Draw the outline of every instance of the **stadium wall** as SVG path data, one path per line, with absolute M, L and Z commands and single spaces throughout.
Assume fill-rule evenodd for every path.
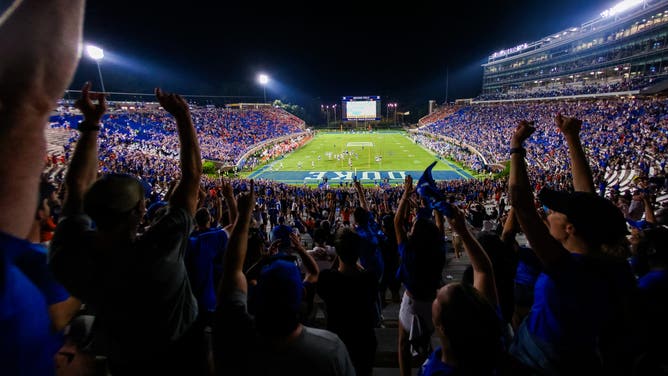
M 305 132 L 296 133 L 285 136 L 264 141 L 258 144 L 242 155 L 239 159 L 234 167 L 241 169 L 243 160 L 244 161 L 256 152 L 262 149 L 267 146 L 268 146 L 287 140 L 291 138 L 301 136 L 310 132 L 305 131 Z

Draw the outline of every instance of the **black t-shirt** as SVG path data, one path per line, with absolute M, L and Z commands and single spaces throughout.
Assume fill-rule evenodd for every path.
M 320 273 L 317 286 L 317 292 L 326 304 L 327 316 L 327 329 L 335 333 L 348 345 L 353 342 L 361 342 L 368 343 L 375 340 L 375 326 L 378 321 L 376 304 L 378 293 L 378 283 L 375 274 L 365 270 L 355 274 L 344 274 L 333 268 Z

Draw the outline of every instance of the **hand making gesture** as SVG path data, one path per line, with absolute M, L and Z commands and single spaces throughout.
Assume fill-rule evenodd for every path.
M 533 125 L 533 123 L 522 119 L 518 125 L 512 137 L 511 142 L 511 148 L 517 148 L 522 147 L 525 140 L 529 138 L 529 136 L 537 129 Z
M 409 197 L 413 190 L 413 180 L 411 175 L 407 175 L 405 178 L 404 185 L 404 197 Z
M 84 117 L 84 122 L 91 126 L 96 126 L 100 121 L 107 108 L 106 99 L 104 93 L 90 93 L 91 83 L 87 81 L 82 88 L 81 97 L 75 102 L 74 106 L 81 111 Z M 98 104 L 94 104 L 94 100 L 98 100 Z
M 561 114 L 558 114 L 555 119 L 555 122 L 559 130 L 566 136 L 577 136 L 581 129 L 582 121 L 576 118 L 570 117 L 566 117 Z
M 189 108 L 188 104 L 183 97 L 177 94 L 171 93 L 165 93 L 159 88 L 155 88 L 155 94 L 157 99 L 162 107 L 176 118 L 178 119 L 189 115 Z

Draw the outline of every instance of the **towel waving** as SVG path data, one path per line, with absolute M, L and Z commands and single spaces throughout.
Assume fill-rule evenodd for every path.
M 451 218 L 452 214 L 452 207 L 450 203 L 448 203 L 447 197 L 438 189 L 432 175 L 432 170 L 438 161 L 435 161 L 427 167 L 424 171 L 417 184 L 416 189 L 419 195 L 424 198 L 429 207 L 437 210 L 446 217 Z

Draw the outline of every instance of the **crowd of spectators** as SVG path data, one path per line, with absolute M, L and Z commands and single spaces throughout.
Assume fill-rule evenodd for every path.
M 634 169 L 645 175 L 664 170 L 667 162 L 668 132 L 668 101 L 663 98 L 624 97 L 612 99 L 585 99 L 577 101 L 539 102 L 504 104 L 473 105 L 462 107 L 453 114 L 420 128 L 417 134 L 442 135 L 473 147 L 481 153 L 488 165 L 508 161 L 507 148 L 499 139 L 507 139 L 520 119 L 532 119 L 538 131 L 527 145 L 527 158 L 531 167 L 536 168 L 542 173 L 559 173 L 568 170 L 566 154 L 562 147 L 563 142 L 558 129 L 553 124 L 553 114 L 563 112 L 575 117 L 584 119 L 583 130 L 583 141 L 595 173 L 609 169 Z M 432 141 L 435 151 L 443 150 L 442 142 Z M 450 151 L 444 155 L 454 156 Z
M 491 93 L 482 94 L 475 98 L 476 101 L 513 100 L 513 99 L 544 98 L 584 95 L 614 93 L 636 91 L 658 81 L 654 78 L 648 77 L 639 77 L 626 80 L 616 79 L 610 81 L 604 80 L 589 80 L 592 82 L 586 82 L 570 83 L 563 81 L 546 81 L 548 85 L 531 88 L 520 88 L 512 89 L 493 94 Z
M 412 136 L 414 142 L 432 151 L 441 156 L 445 156 L 462 164 L 469 169 L 475 172 L 482 172 L 486 171 L 486 165 L 484 160 L 477 154 L 466 147 L 461 145 L 457 145 L 454 140 L 449 141 L 437 138 L 429 137 L 422 133 L 417 133 Z
M 244 154 L 253 146 L 273 139 L 291 135 L 295 136 L 306 131 L 304 122 L 293 115 L 281 109 L 271 107 L 254 109 L 233 109 L 191 105 L 192 114 L 204 158 L 221 162 L 227 165 L 235 165 Z M 143 156 L 149 160 L 149 166 L 167 159 L 176 157 L 174 149 L 178 142 L 174 134 L 176 126 L 173 121 L 155 106 L 145 104 L 129 107 L 121 102 L 111 105 L 110 113 L 103 118 L 102 144 L 106 146 L 102 161 L 126 156 L 131 161 L 141 160 Z M 79 111 L 66 104 L 61 104 L 54 115 L 50 117 L 50 126 L 56 128 L 63 127 L 71 130 L 82 119 Z M 69 151 L 76 140 L 76 132 L 73 133 L 70 143 L 64 147 Z

